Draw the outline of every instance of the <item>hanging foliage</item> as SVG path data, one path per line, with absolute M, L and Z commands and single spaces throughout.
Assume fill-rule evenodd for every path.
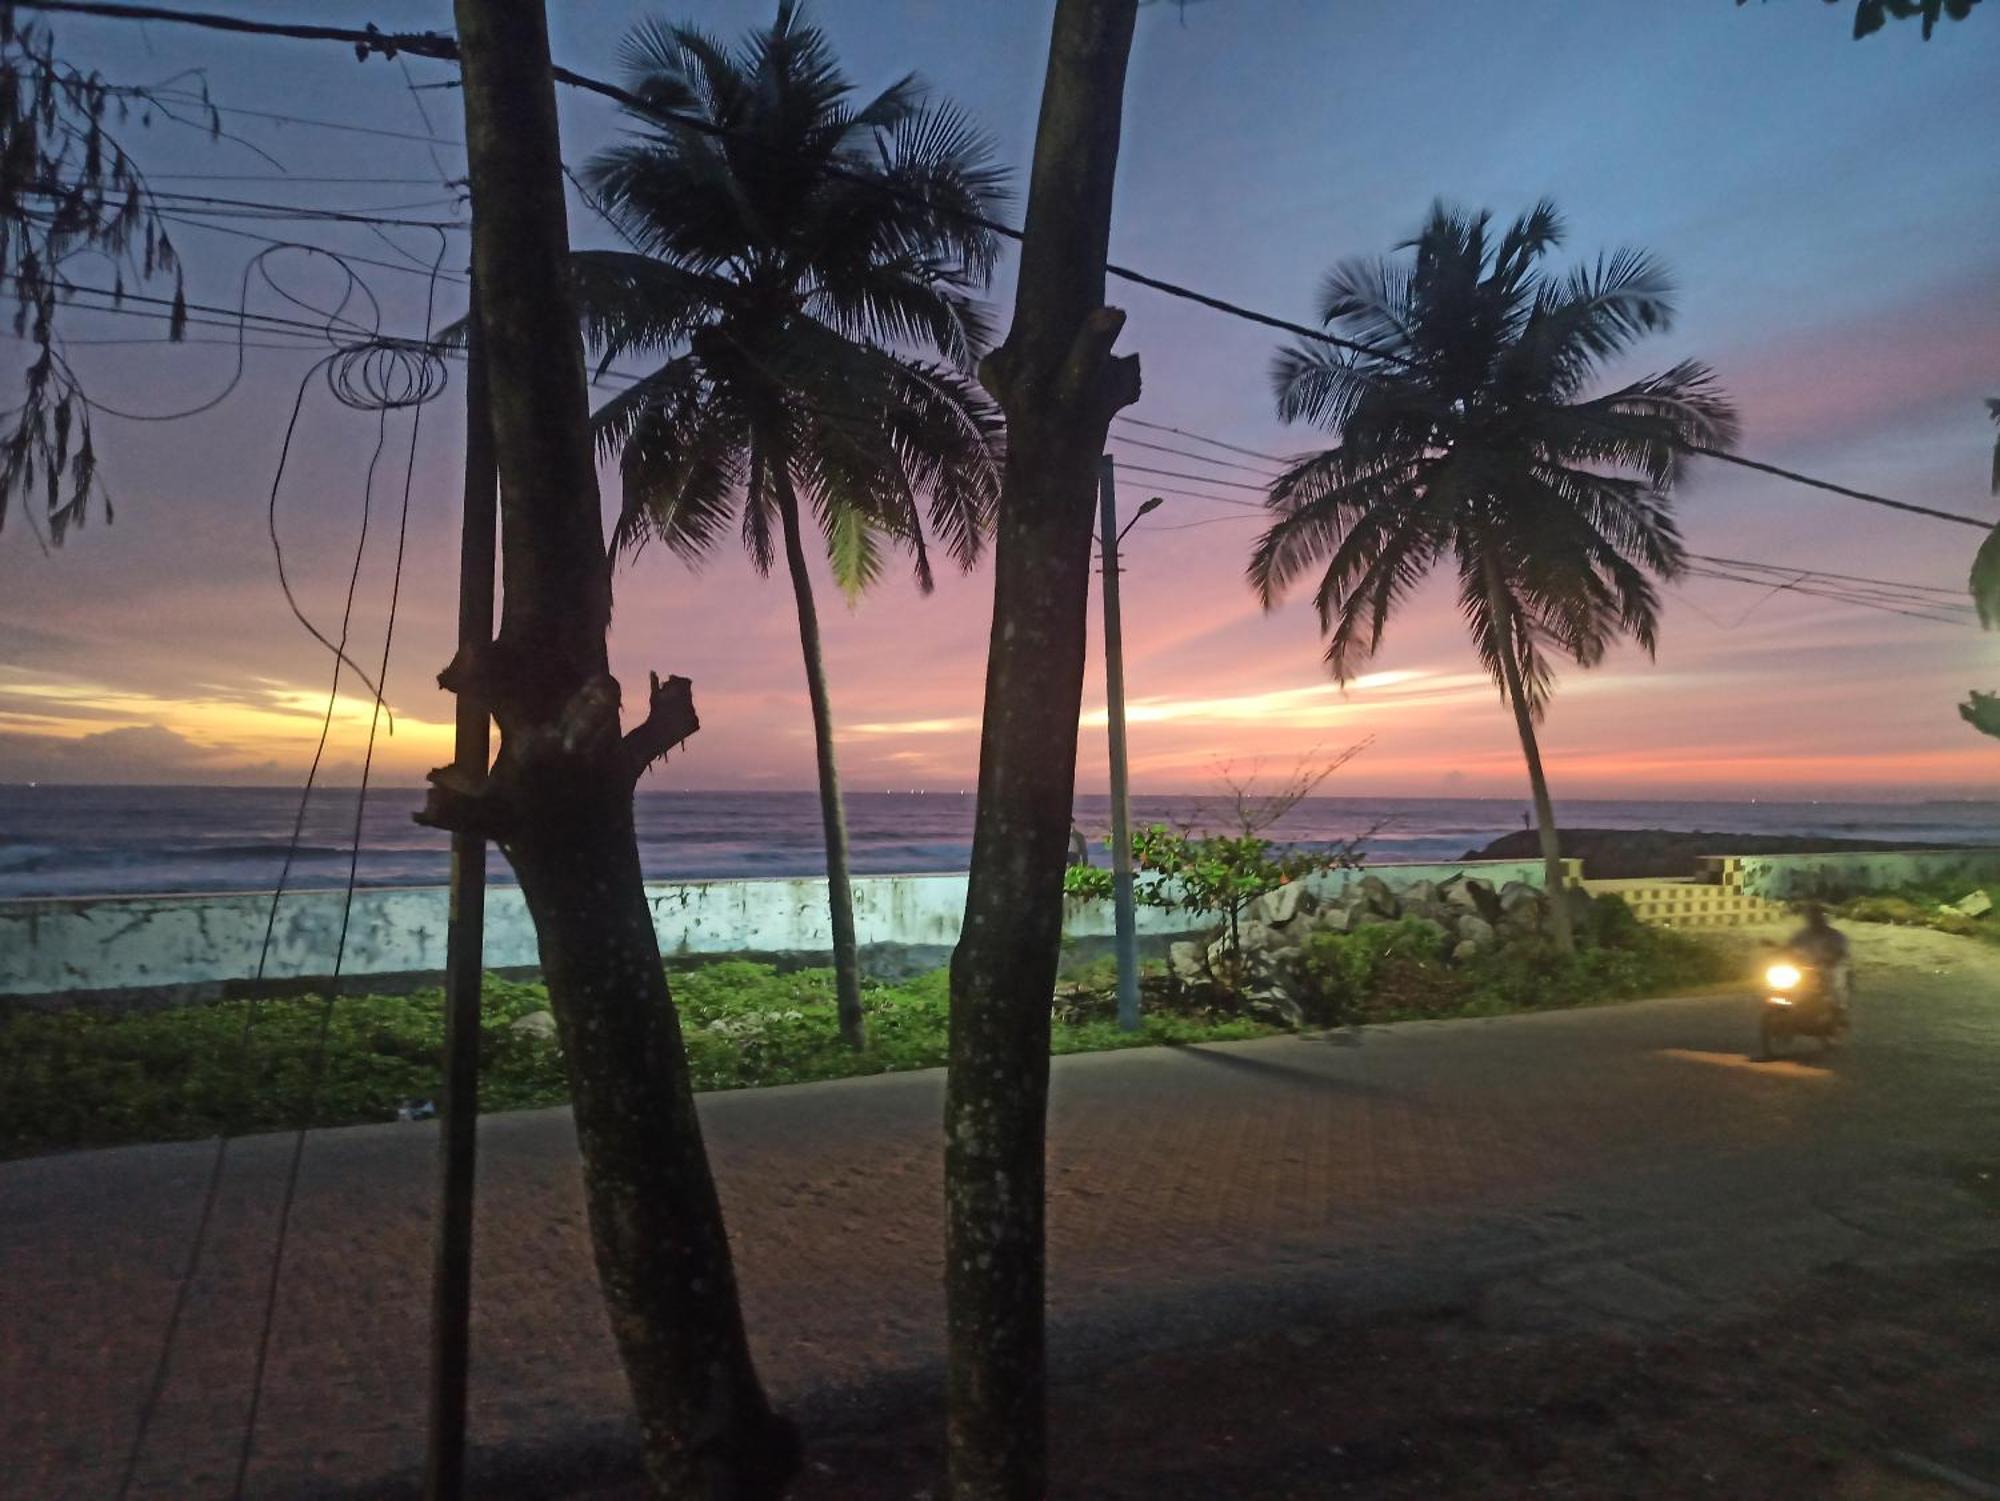
M 129 124 L 148 125 L 158 105 L 145 90 L 113 84 L 60 59 L 48 26 L 21 20 L 12 4 L 0 3 L 0 283 L 14 304 L 12 332 L 27 345 L 20 403 L 7 414 L 13 425 L 0 440 L 0 531 L 17 503 L 44 545 L 61 543 L 69 529 L 85 521 L 95 496 L 109 522 L 111 503 L 99 478 L 90 401 L 64 354 L 58 318 L 80 291 L 92 291 L 121 307 L 129 285 L 172 279 L 166 336 L 181 339 L 188 314 L 179 255 L 157 206 L 116 132 Z M 198 83 L 195 93 L 211 136 L 220 134 L 220 117 Z M 88 281 L 75 277 L 79 263 L 94 268 Z

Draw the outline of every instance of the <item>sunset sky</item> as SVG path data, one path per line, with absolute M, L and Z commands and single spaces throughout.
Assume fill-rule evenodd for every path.
M 1982 404 L 2000 385 L 2000 15 L 1977 14 L 1925 44 L 1911 25 L 1854 44 L 1847 14 L 1812 0 L 1528 0 L 1504 7 L 1451 0 L 1215 0 L 1143 11 L 1127 102 L 1113 259 L 1282 315 L 1309 318 L 1321 273 L 1338 258 L 1387 252 L 1439 196 L 1508 217 L 1551 195 L 1571 224 L 1565 260 L 1632 243 L 1661 256 L 1682 286 L 1679 326 L 1641 348 L 1636 369 L 1705 358 L 1743 408 L 1745 454 L 1910 500 L 1985 516 L 1993 434 Z M 0 781 L 277 782 L 298 777 L 310 754 L 332 674 L 279 595 L 264 515 L 285 424 L 312 351 L 251 349 L 243 383 L 210 413 L 171 423 L 100 420 L 98 448 L 118 512 L 45 558 L 16 516 L 0 536 Z M 1969 687 L 2000 688 L 2000 634 L 1707 580 L 1671 590 L 1658 661 L 1631 650 L 1560 680 L 1543 746 L 1559 796 L 1994 796 L 2000 747 L 1962 726 L 1953 707 Z M 1473 657 L 1447 587 L 1425 592 L 1395 622 L 1369 674 L 1342 691 L 1327 680 L 1304 598 L 1265 616 L 1242 580 L 1257 516 L 1237 506 L 1172 497 L 1131 534 L 1124 580 L 1134 783 L 1142 792 L 1201 788 L 1220 767 L 1279 766 L 1371 738 L 1329 793 L 1511 795 L 1525 782 L 1511 721 Z M 812 747 L 789 590 L 726 551 L 700 573 L 652 553 L 619 572 L 613 667 L 629 686 L 652 668 L 693 678 L 704 728 L 655 786 L 798 789 L 812 785 Z M 848 786 L 956 790 L 973 782 L 991 573 L 984 568 L 923 597 L 898 573 L 852 611 L 824 584 L 828 664 Z M 912 68 L 992 130 L 1008 163 L 1027 162 L 1047 42 L 1048 5 L 997 0 L 823 0 L 815 7 L 858 85 L 877 89 Z M 1710 464 L 1699 467 L 1680 511 L 1692 551 L 1950 587 L 1961 584 L 1979 536 Z M 328 48 L 59 19 L 62 51 L 120 81 L 152 81 L 199 65 L 220 104 L 426 134 L 402 68 Z M 463 174 L 460 149 L 236 115 L 224 123 L 294 175 L 411 179 L 373 184 L 199 180 L 276 173 L 250 146 L 162 124 L 128 134 L 161 188 L 450 217 L 437 176 Z M 456 387 L 422 416 L 406 574 L 387 692 L 397 725 L 377 751 L 376 775 L 406 785 L 449 755 L 451 704 L 432 679 L 451 653 L 460 423 Z M 1113 286 L 1146 382 L 1133 416 L 1279 455 L 1315 444 L 1271 415 L 1271 333 L 1137 288 Z M 337 621 L 376 421 L 308 393 L 278 505 L 288 567 L 314 618 Z M 232 350 L 88 342 L 157 337 L 157 326 L 96 314 L 66 323 L 93 395 L 131 412 L 164 413 L 205 400 L 229 381 Z M 363 661 L 379 656 L 409 419 L 391 420 L 355 627 Z M 620 34 L 655 5 L 574 0 L 553 5 L 557 59 L 608 76 Z M 251 242 L 191 226 L 176 229 L 195 300 L 234 307 Z M 1112 445 L 1121 462 L 1207 475 L 1158 484 L 1248 498 L 1253 473 L 1166 456 L 1128 441 L 1188 443 L 1126 425 Z M 318 244 L 384 260 L 434 257 L 435 236 L 302 226 Z M 422 331 L 424 277 L 363 266 L 392 331 Z M 350 679 L 335 712 L 330 778 L 354 780 L 370 704 Z M 565 156 L 580 163 L 619 129 L 607 104 L 564 98 Z M 374 8 L 319 0 L 299 15 L 448 28 L 447 3 Z M 1095 620 L 1079 786 L 1104 785 L 1101 666 Z M 772 6 L 685 0 L 666 9 L 734 39 Z M 296 260 L 281 271 L 301 299 L 327 301 L 334 279 Z M 438 136 L 460 135 L 455 93 L 423 92 Z M 1127 471 L 1119 491 L 1129 511 L 1157 478 Z M 440 287 L 439 321 L 462 311 L 463 287 Z M 412 60 L 408 77 L 437 83 L 450 71 Z M 1014 275 L 1009 261 L 993 289 L 1004 314 Z M 254 308 L 298 313 L 264 289 Z M 579 243 L 605 237 L 579 212 Z

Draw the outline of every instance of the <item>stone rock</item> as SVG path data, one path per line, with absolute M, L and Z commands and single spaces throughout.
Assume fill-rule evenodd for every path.
M 1344 934 L 1350 930 L 1353 914 L 1349 908 L 1339 905 L 1326 905 L 1311 919 L 1313 931 L 1337 934 Z
M 1349 921 L 1349 932 L 1358 931 L 1366 927 L 1390 925 L 1396 920 L 1369 908 L 1357 908 L 1351 911 Z
M 1976 889 L 1952 906 L 1960 915 L 1970 918 L 1985 916 L 1993 910 L 1993 902 L 1984 889 Z
M 1469 877 L 1454 884 L 1448 894 L 1450 901 L 1469 910 L 1490 924 L 1498 921 L 1501 915 L 1500 898 L 1491 883 L 1476 877 Z
M 1400 915 L 1401 905 L 1395 893 L 1381 878 L 1367 874 L 1351 888 L 1360 904 L 1383 917 L 1393 919 Z
M 1206 980 L 1208 972 L 1202 945 L 1194 941 L 1177 941 L 1170 945 L 1168 953 L 1168 965 L 1171 974 L 1176 981 L 1185 984 L 1199 984 Z
M 1282 927 L 1293 922 L 1301 912 L 1310 914 L 1318 904 L 1301 882 L 1294 881 L 1277 887 L 1254 900 L 1245 911 L 1249 917 L 1269 927 Z
M 557 1021 L 549 1010 L 537 1010 L 523 1015 L 509 1023 L 509 1031 L 531 1036 L 544 1040 L 554 1040 L 558 1033 Z
M 1519 882 L 1510 882 L 1500 890 L 1499 901 L 1502 920 L 1510 926 L 1530 930 L 1540 928 L 1543 918 L 1544 897 L 1538 889 Z
M 1419 880 L 1402 888 L 1400 894 L 1405 909 L 1412 905 L 1426 907 L 1438 904 L 1441 894 L 1438 884 L 1428 880 Z
M 1238 919 L 1238 948 L 1246 956 L 1273 948 L 1281 940 L 1277 932 L 1259 921 Z M 1223 936 L 1226 941 L 1227 933 L 1226 928 Z
M 1479 956 L 1483 951 L 1482 945 L 1472 940 L 1460 940 L 1451 951 L 1451 961 L 1456 964 L 1462 964 Z
M 1475 913 L 1465 913 L 1459 917 L 1455 930 L 1461 947 L 1470 945 L 1475 952 L 1493 945 L 1497 938 L 1497 932 L 1493 925 Z M 1454 957 L 1463 957 L 1455 951 Z
M 1285 1025 L 1294 1028 L 1302 1027 L 1306 1020 L 1303 1007 L 1284 987 L 1276 985 L 1265 985 L 1246 990 L 1244 998 L 1251 1008 L 1271 1013 Z

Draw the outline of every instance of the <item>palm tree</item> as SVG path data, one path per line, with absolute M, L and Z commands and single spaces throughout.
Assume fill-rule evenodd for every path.
M 578 302 L 600 374 L 623 355 L 661 361 L 595 413 L 603 451 L 619 454 L 624 502 L 613 546 L 629 550 L 655 539 L 697 564 L 734 528 L 762 574 L 782 551 L 795 598 L 817 752 L 841 1031 L 858 1048 L 864 1040 L 846 830 L 804 516 L 808 511 L 849 603 L 881 575 L 887 545 L 910 550 L 921 589 L 934 586 L 927 528 L 961 568 L 978 559 L 999 489 L 998 419 L 970 374 L 988 339 L 988 315 L 976 298 L 994 270 L 998 241 L 978 224 L 1003 198 L 988 140 L 909 75 L 870 100 L 857 100 L 822 32 L 802 22 L 796 0 L 781 0 L 774 23 L 732 52 L 696 29 L 650 22 L 634 29 L 621 50 L 628 86 L 649 108 L 631 111 L 633 137 L 593 158 L 582 178 L 630 250 L 576 255 Z
M 1494 238 L 1490 218 L 1436 205 L 1402 261 L 1344 262 L 1328 275 L 1322 302 L 1323 325 L 1360 349 L 1301 344 L 1281 351 L 1272 370 L 1278 409 L 1285 421 L 1310 420 L 1337 433 L 1336 446 L 1298 459 L 1271 486 L 1267 503 L 1276 518 L 1256 546 L 1247 572 L 1268 609 L 1304 570 L 1325 565 L 1315 600 L 1333 674 L 1343 682 L 1378 648 L 1393 610 L 1432 569 L 1449 563 L 1458 577 L 1458 601 L 1481 659 L 1513 710 L 1528 769 L 1550 893 L 1562 892 L 1559 840 L 1536 737 L 1559 657 L 1590 667 L 1624 634 L 1654 652 L 1659 608 L 1651 577 L 1674 578 L 1685 559 L 1670 507 L 1691 446 L 1729 448 L 1738 433 L 1734 411 L 1706 366 L 1691 361 L 1595 395 L 1586 393 L 1599 367 L 1673 319 L 1672 284 L 1652 257 L 1628 249 L 1558 275 L 1540 264 L 1564 237 L 1557 210 L 1546 200 Z M 1557 943 L 1571 947 L 1567 903 L 1552 901 Z

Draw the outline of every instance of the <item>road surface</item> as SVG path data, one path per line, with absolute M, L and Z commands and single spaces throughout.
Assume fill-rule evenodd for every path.
M 1753 1062 L 1754 1005 L 1745 994 L 1468 1022 L 1403 1024 L 1339 1036 L 1063 1058 L 1055 1064 L 1049 1173 L 1053 1357 L 1069 1369 L 1313 1312 L 1452 1306 L 1505 1326 L 1683 1322 L 1742 1307 L 1817 1265 L 1920 1258 L 2000 1244 L 2000 1220 L 1964 1185 L 2000 1159 L 2000 950 L 1928 933 L 1865 928 L 1855 935 L 1862 990 L 1853 1045 L 1825 1059 Z M 929 1072 L 703 1097 L 702 1114 L 726 1203 L 762 1368 L 777 1400 L 818 1425 L 840 1424 L 937 1378 L 940 1355 L 939 1145 L 942 1075 Z M 80 1153 L 0 1165 L 0 1496 L 55 1501 L 113 1496 L 186 1253 L 213 1145 L 190 1143 Z M 421 1462 L 433 1126 L 402 1124 L 314 1132 L 306 1156 L 248 1475 L 255 1496 L 396 1495 Z M 580 1463 L 625 1444 L 625 1397 L 592 1280 L 568 1114 L 553 1110 L 489 1117 L 482 1125 L 473 1432 L 486 1495 L 533 1494 L 540 1465 Z M 224 1190 L 131 1495 L 181 1498 L 225 1494 L 236 1464 L 289 1137 L 261 1137 L 231 1145 Z

